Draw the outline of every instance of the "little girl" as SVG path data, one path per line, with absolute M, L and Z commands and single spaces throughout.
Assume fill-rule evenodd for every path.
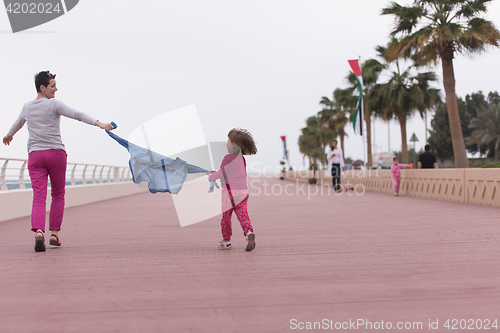
M 247 210 L 248 192 L 246 168 L 246 162 L 243 155 L 252 155 L 257 153 L 257 149 L 252 136 L 247 130 L 239 128 L 230 130 L 228 134 L 227 147 L 228 153 L 224 158 L 218 171 L 209 171 L 209 182 L 221 178 L 222 188 L 222 214 L 221 225 L 223 240 L 218 243 L 219 249 L 230 249 L 232 232 L 231 221 L 232 212 L 234 211 L 241 225 L 246 241 L 246 251 L 252 251 L 255 247 L 255 237 L 249 216 Z
M 401 168 L 407 168 L 410 166 L 406 164 L 399 164 L 399 160 L 397 156 L 393 157 L 393 165 L 391 166 L 392 178 L 394 186 L 394 194 L 395 196 L 399 196 L 399 188 L 401 177 L 400 167 Z

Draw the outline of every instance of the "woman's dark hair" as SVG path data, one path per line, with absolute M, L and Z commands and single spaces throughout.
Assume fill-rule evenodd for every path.
M 234 128 L 228 133 L 228 137 L 233 144 L 237 145 L 243 155 L 253 155 L 257 153 L 256 145 L 251 134 L 245 129 L 238 128 Z
M 49 85 L 51 79 L 55 79 L 56 75 L 54 74 L 52 74 L 48 71 L 42 71 L 38 73 L 37 73 L 34 78 L 35 78 L 35 84 L 37 92 L 41 92 L 40 87 L 42 84 L 45 88 L 46 87 Z

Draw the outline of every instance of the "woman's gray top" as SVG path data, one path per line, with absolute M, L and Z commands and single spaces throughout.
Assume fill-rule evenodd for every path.
M 53 149 L 60 149 L 65 150 L 65 147 L 61 140 L 60 127 L 60 117 L 63 116 L 81 121 L 94 126 L 97 120 L 86 114 L 69 107 L 63 103 L 55 99 L 38 98 L 25 104 L 18 118 L 14 123 L 7 134 L 13 136 L 27 122 L 29 137 L 27 146 L 28 150 L 28 154 L 34 151 Z

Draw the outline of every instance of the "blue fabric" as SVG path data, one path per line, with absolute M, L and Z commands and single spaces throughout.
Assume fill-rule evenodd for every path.
M 221 189 L 220 188 L 216 181 L 214 180 L 215 181 L 210 181 L 210 185 L 208 193 L 212 193 L 214 191 L 214 187 L 217 187 L 217 189 Z
M 192 165 L 179 158 L 173 159 L 162 155 L 145 148 L 136 145 L 106 130 L 107 134 L 125 148 L 127 149 L 130 155 L 129 165 L 132 175 L 134 183 L 138 184 L 144 181 L 148 183 L 148 187 L 151 193 L 164 192 L 168 192 L 172 194 L 177 194 L 182 188 L 188 173 L 206 173 L 208 170 Z M 214 187 L 220 188 L 215 181 L 210 183 L 209 193 L 213 192 Z

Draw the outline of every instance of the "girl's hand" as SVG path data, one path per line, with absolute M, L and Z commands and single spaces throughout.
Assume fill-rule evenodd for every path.
M 114 128 L 114 126 L 109 123 L 103 123 L 98 120 L 97 120 L 95 124 L 97 126 L 101 128 L 102 129 L 113 130 Z
M 7 135 L 3 137 L 3 143 L 6 145 L 10 145 L 11 140 L 12 142 L 13 137 L 9 135 Z
M 209 177 L 213 172 L 214 171 L 210 171 L 206 173 Z

